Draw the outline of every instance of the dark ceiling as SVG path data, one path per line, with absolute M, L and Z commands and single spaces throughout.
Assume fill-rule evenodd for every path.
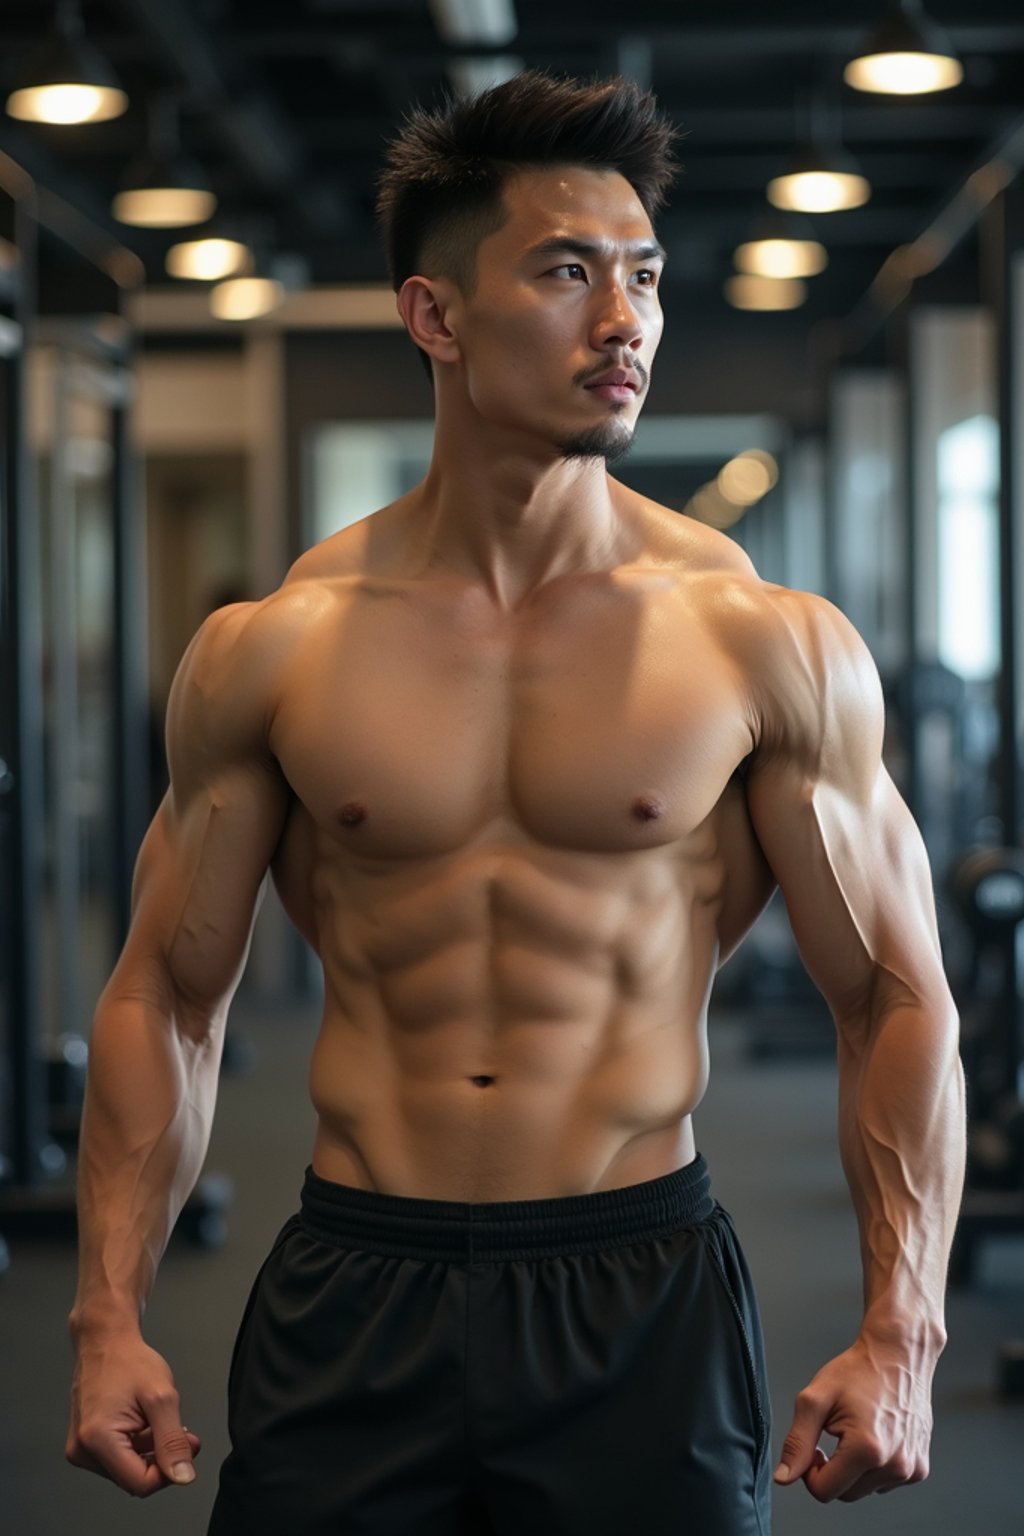
M 530 65 L 583 75 L 626 72 L 648 84 L 686 134 L 679 149 L 685 168 L 658 229 L 672 256 L 667 279 L 710 307 L 727 308 L 721 286 L 733 270 L 732 253 L 767 207 L 764 188 L 815 112 L 837 131 L 873 186 L 865 207 L 810 219 L 830 258 L 828 269 L 811 280 L 802 318 L 809 324 L 853 311 L 893 249 L 916 240 L 954 201 L 970 174 L 992 157 L 1024 120 L 1024 5 L 1021 0 L 927 0 L 927 13 L 945 27 L 965 66 L 964 82 L 954 90 L 911 99 L 865 95 L 843 84 L 842 68 L 886 9 L 882 0 L 738 0 L 726 3 L 668 0 L 515 0 L 520 32 L 505 49 Z M 275 250 L 304 257 L 313 284 L 382 280 L 386 274 L 372 219 L 374 184 L 385 142 L 411 103 L 439 100 L 451 61 L 475 50 L 445 45 L 424 0 L 82 0 L 87 35 L 109 57 L 132 101 L 128 114 L 112 122 L 69 128 L 29 125 L 0 116 L 0 147 L 36 179 L 143 258 L 148 282 L 167 285 L 162 256 L 180 232 L 138 232 L 114 221 L 108 207 L 124 164 L 146 142 L 147 102 L 169 91 L 180 101 L 181 146 L 204 165 L 222 208 Z M 0 10 L 0 65 L 4 88 L 53 21 L 53 0 L 3 0 Z M 1024 150 L 1019 144 L 1007 159 L 1013 175 Z

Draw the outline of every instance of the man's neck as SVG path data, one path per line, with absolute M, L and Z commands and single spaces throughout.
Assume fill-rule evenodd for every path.
M 430 470 L 410 500 L 408 557 L 418 568 L 460 574 L 480 584 L 498 609 L 512 610 L 546 582 L 565 573 L 612 569 L 621 557 L 624 530 L 603 457 L 568 461 L 534 438 L 492 427 L 470 433 L 446 433 L 439 422 Z

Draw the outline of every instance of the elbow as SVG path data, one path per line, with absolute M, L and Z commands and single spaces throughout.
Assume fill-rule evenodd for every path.
M 130 964 L 123 955 L 101 995 L 95 1011 L 94 1028 L 100 1027 L 105 1017 L 130 1018 L 161 1029 L 184 1044 L 202 1049 L 218 1042 L 222 1034 L 230 998 L 214 1000 L 201 997 L 183 985 L 166 961 L 159 957 L 135 958 Z

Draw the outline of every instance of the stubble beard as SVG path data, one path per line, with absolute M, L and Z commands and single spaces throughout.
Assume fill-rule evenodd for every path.
M 557 445 L 563 459 L 584 461 L 594 458 L 602 458 L 610 465 L 620 461 L 628 454 L 633 445 L 634 433 L 632 429 L 619 424 L 617 417 L 578 433 L 574 434 L 560 441 Z

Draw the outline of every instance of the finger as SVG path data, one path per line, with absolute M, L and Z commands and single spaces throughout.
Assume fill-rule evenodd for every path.
M 67 1453 L 67 1459 L 74 1465 L 107 1478 L 128 1493 L 137 1497 L 146 1497 L 166 1483 L 155 1466 L 151 1467 L 131 1446 L 126 1435 L 118 1431 L 102 1431 L 91 1434 L 86 1430 L 73 1449 Z
M 158 1394 L 143 1404 L 152 1434 L 152 1445 L 156 1467 L 167 1482 L 185 1485 L 195 1480 L 192 1441 L 182 1425 L 178 1394 L 172 1390 Z
M 871 1494 L 883 1494 L 924 1480 L 928 1475 L 927 1463 L 922 1467 L 909 1463 L 898 1455 L 886 1465 L 865 1475 L 840 1498 L 845 1502 L 851 1502 Z
M 792 1425 L 783 1443 L 779 1464 L 774 1473 L 774 1480 L 782 1485 L 790 1484 L 801 1478 L 815 1466 L 819 1440 L 830 1405 L 825 1405 L 806 1390 L 797 1395 Z
M 878 1472 L 861 1477 L 846 1493 L 840 1495 L 840 1502 L 855 1502 L 869 1495 L 885 1493 L 901 1486 L 905 1486 L 905 1482 L 896 1481 L 890 1473 Z
M 131 1436 L 133 1447 L 137 1453 L 144 1457 L 150 1457 L 154 1456 L 153 1436 L 152 1429 L 148 1426 L 140 1430 L 133 1431 Z M 200 1454 L 202 1447 L 201 1438 L 196 1434 L 185 1427 L 184 1432 L 189 1441 L 194 1459 Z
M 809 1475 L 824 1466 L 828 1464 L 829 1458 L 820 1445 L 815 1447 L 814 1456 L 811 1466 L 802 1479 L 807 1486 L 807 1479 Z
M 818 1502 L 830 1502 L 848 1495 L 866 1476 L 891 1482 L 891 1474 L 887 1475 L 878 1466 L 876 1454 L 870 1444 L 841 1441 L 825 1465 L 810 1470 L 805 1480 L 807 1488 Z

